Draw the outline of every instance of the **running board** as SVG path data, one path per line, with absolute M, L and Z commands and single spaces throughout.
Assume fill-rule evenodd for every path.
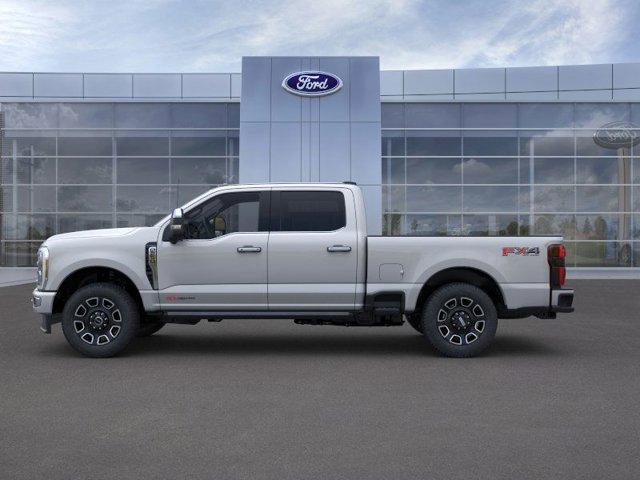
M 353 312 L 308 311 L 270 311 L 266 312 L 262 311 L 171 311 L 162 313 L 161 320 L 166 323 L 176 323 L 195 324 L 201 320 L 218 321 L 225 319 L 304 319 L 310 318 L 317 319 L 346 319 L 354 316 Z

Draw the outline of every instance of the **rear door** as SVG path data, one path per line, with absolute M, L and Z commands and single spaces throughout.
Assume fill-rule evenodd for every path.
M 271 227 L 268 252 L 268 297 L 270 310 L 354 310 L 358 249 L 356 220 L 353 194 L 349 189 L 335 189 L 273 190 L 271 200 Z

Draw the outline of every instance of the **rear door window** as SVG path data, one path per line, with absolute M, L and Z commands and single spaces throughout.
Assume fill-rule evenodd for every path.
M 334 231 L 346 226 L 345 199 L 343 192 L 333 191 L 284 191 L 278 192 L 274 191 L 274 201 L 272 205 L 272 231 L 281 231 L 309 232 L 322 231 Z

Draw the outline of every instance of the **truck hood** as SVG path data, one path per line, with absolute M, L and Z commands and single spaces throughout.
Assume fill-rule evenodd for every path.
M 46 243 L 50 243 L 68 239 L 93 238 L 118 237 L 131 234 L 138 230 L 138 226 L 133 228 L 123 228 L 101 229 L 79 231 L 55 235 L 49 238 Z

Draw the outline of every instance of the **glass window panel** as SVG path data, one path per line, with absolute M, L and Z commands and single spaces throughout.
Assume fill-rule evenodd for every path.
M 166 215 L 160 214 L 117 214 L 117 227 L 122 228 L 144 226 L 152 226 L 162 219 Z
M 637 215 L 633 215 L 633 227 L 632 238 L 636 240 L 640 240 L 640 215 L 636 214 Z
M 177 128 L 227 128 L 227 104 L 223 103 L 209 103 L 205 104 L 197 103 L 176 103 L 171 105 L 172 115 L 172 127 Z
M 522 132 L 520 139 L 520 155 L 527 156 L 574 156 L 574 137 L 568 132 L 566 136 L 559 136 L 550 132 Z
M 56 162 L 54 158 L 32 158 L 20 157 L 16 159 L 17 169 L 17 182 L 23 184 L 56 184 Z
M 6 158 L 2 157 L 0 160 L 0 184 L 10 184 L 14 183 L 13 174 L 13 158 Z
M 464 195 L 464 212 L 518 212 L 518 187 L 488 187 L 466 186 L 463 191 Z
M 4 222 L 3 228 L 9 226 L 9 228 L 5 229 L 6 235 L 3 239 L 18 240 L 36 240 L 43 241 L 55 234 L 55 215 L 50 214 L 48 215 L 17 215 L 17 222 Z
M 215 187 L 215 185 L 188 186 L 180 185 L 176 185 L 172 187 L 173 193 L 173 197 L 178 199 L 174 202 L 172 201 L 173 205 L 178 206 L 183 205 L 187 203 L 202 194 Z
M 227 183 L 239 183 L 239 158 L 230 158 L 227 160 L 228 168 L 227 179 Z
M 398 187 L 382 186 L 382 208 L 383 212 L 405 212 L 405 187 Z
M 404 216 L 399 214 L 383 214 L 382 231 L 382 235 L 389 236 L 398 236 L 404 234 Z
M 222 158 L 172 158 L 171 173 L 172 183 L 178 184 L 219 184 L 226 183 L 226 160 Z
M 593 132 L 585 132 L 581 131 L 576 133 L 576 149 L 577 155 L 590 156 L 621 156 L 630 154 L 631 142 L 624 148 L 614 148 L 599 146 L 594 140 L 594 136 Z
M 460 128 L 460 104 L 433 103 L 405 103 L 406 128 Z
M 58 187 L 58 210 L 61 212 L 111 212 L 113 209 L 113 192 L 111 186 L 67 186 L 63 187 Z
M 636 267 L 640 267 L 640 242 L 633 242 L 632 247 L 633 251 L 632 249 L 633 266 Z
M 61 128 L 111 128 L 113 125 L 113 104 L 107 103 L 61 103 L 59 106 L 59 124 Z
M 414 156 L 461 156 L 461 139 L 458 132 L 446 131 L 406 131 L 407 139 L 407 155 Z
M 407 234 L 417 236 L 457 236 L 461 235 L 461 216 L 457 214 L 455 215 L 407 215 L 406 219 L 407 225 Z
M 227 126 L 231 128 L 240 128 L 240 103 L 227 103 L 228 115 L 228 121 Z
M 576 203 L 578 212 L 602 212 L 625 211 L 631 211 L 631 201 L 629 188 L 622 186 L 577 186 Z
M 574 184 L 574 158 L 535 158 L 534 163 L 534 182 L 537 184 Z
M 518 205 L 520 213 L 525 213 L 531 211 L 531 205 L 533 202 L 533 187 L 527 187 L 521 186 L 517 188 L 519 189 L 518 196 Z
M 2 109 L 5 119 L 5 128 L 56 128 L 58 120 L 58 105 L 50 103 L 2 103 Z
M 117 183 L 122 184 L 165 184 L 169 183 L 169 158 L 127 158 L 119 157 L 117 160 Z
M 575 187 L 539 186 L 534 186 L 534 203 L 533 210 L 536 212 L 571 212 L 575 211 Z
M 1 265 L 8 267 L 33 267 L 36 263 L 36 257 L 37 251 L 40 245 L 40 242 L 3 242 L 0 244 L 1 256 Z
M 461 184 L 462 180 L 462 161 L 458 158 L 409 158 L 407 161 L 407 183 L 412 184 Z
M 404 117 L 404 104 L 400 103 L 381 103 L 381 120 L 382 128 L 405 128 Z
M 577 267 L 627 267 L 631 266 L 631 251 L 632 247 L 630 243 L 606 242 L 576 242 L 576 250 L 575 259 Z
M 518 158 L 465 158 L 462 165 L 463 169 L 463 178 L 465 184 L 518 184 Z
M 14 153 L 19 156 L 44 156 L 56 154 L 56 140 L 54 136 L 22 136 L 18 137 L 8 136 L 2 140 L 2 154 L 11 157 Z M 24 135 L 24 131 L 19 134 Z
M 401 156 L 405 155 L 405 146 L 404 131 L 386 131 L 382 130 L 382 143 L 381 148 L 382 156 Z
M 513 104 L 492 104 L 478 103 L 476 104 L 464 104 L 463 112 L 464 118 L 463 124 L 465 128 L 513 128 L 517 127 L 517 105 Z
M 633 188 L 632 186 L 633 194 L 633 211 L 636 212 L 640 211 L 640 187 L 636 186 L 634 186 Z
M 546 215 L 537 215 L 533 216 L 533 235 L 561 235 L 566 239 L 574 239 L 576 231 L 576 220 L 574 215 L 558 215 L 548 214 Z
M 13 189 L 17 187 L 5 186 L 0 186 L 0 211 L 5 212 L 9 212 L 13 211 Z
M 116 138 L 117 147 L 117 154 L 120 156 L 165 156 L 169 155 L 169 140 L 167 136 L 148 136 L 126 137 L 125 136 Z
M 226 132 L 217 133 L 213 132 L 200 136 L 184 137 L 182 136 L 178 137 L 174 136 L 172 139 L 172 155 L 197 156 L 226 156 L 226 150 L 225 146 L 226 142 Z
M 638 158 L 634 158 L 633 161 L 633 176 L 632 174 L 633 179 L 633 183 L 638 184 L 640 184 L 640 157 Z
M 455 186 L 440 187 L 438 186 L 425 186 L 423 187 L 407 187 L 407 211 L 416 213 L 423 212 L 427 213 L 436 212 L 460 212 L 462 201 L 462 188 Z
M 577 103 L 575 106 L 575 124 L 576 128 L 599 128 L 606 124 L 619 121 L 626 122 L 630 122 L 630 111 L 629 104 L 623 103 Z
M 89 230 L 109 228 L 113 228 L 113 219 L 111 214 L 75 214 L 71 215 L 58 215 L 58 223 L 59 233 L 65 233 L 84 230 Z
M 54 212 L 56 207 L 55 186 L 17 186 L 17 212 Z
M 529 158 L 520 158 L 519 161 L 520 165 L 519 174 L 519 182 L 522 184 L 529 184 L 531 181 L 531 173 L 530 169 L 532 162 Z
M 166 214 L 171 208 L 172 189 L 168 186 L 117 186 L 117 200 L 116 204 L 118 212 L 130 212 L 161 213 Z
M 239 130 L 231 130 L 227 132 L 227 155 L 232 156 L 239 156 Z
M 463 225 L 462 229 L 465 235 L 474 236 L 517 236 L 519 230 L 518 215 L 469 215 L 465 214 L 463 217 Z
M 113 180 L 112 171 L 112 164 L 113 160 L 110 158 L 58 158 L 58 182 L 61 184 L 111 184 Z
M 345 198 L 341 192 L 318 191 L 314 192 L 292 191 L 288 192 L 284 191 L 280 196 L 280 231 L 332 231 L 340 229 L 346 225 Z M 254 229 L 245 231 L 256 231 L 258 224 L 258 205 L 255 199 L 255 213 L 251 217 L 256 219 L 252 224 Z
M 470 131 L 464 134 L 463 149 L 465 155 L 491 156 L 496 155 L 500 156 L 517 155 L 518 151 L 518 139 L 514 136 L 494 136 L 490 134 L 487 136 L 480 136 L 480 132 L 474 132 L 473 136 L 469 135 Z
M 115 103 L 115 126 L 118 128 L 166 128 L 170 127 L 170 113 L 169 104 L 165 103 Z
M 519 104 L 519 124 L 520 128 L 569 128 L 573 127 L 573 121 L 574 109 L 573 104 L 527 103 Z
M 59 137 L 58 142 L 58 155 L 63 156 L 111 156 L 113 152 L 112 149 L 112 141 L 111 137 L 85 136 L 87 137 Z
M 405 173 L 405 158 L 382 158 L 382 184 L 406 184 Z
M 626 240 L 631 237 L 630 224 L 630 216 L 623 214 L 612 215 L 602 214 L 594 214 L 590 215 L 577 215 L 577 228 L 576 239 L 583 240 Z
M 627 183 L 631 177 L 630 166 L 630 159 L 626 157 L 615 158 L 611 157 L 606 157 L 602 158 L 578 158 L 576 163 L 577 183 Z

